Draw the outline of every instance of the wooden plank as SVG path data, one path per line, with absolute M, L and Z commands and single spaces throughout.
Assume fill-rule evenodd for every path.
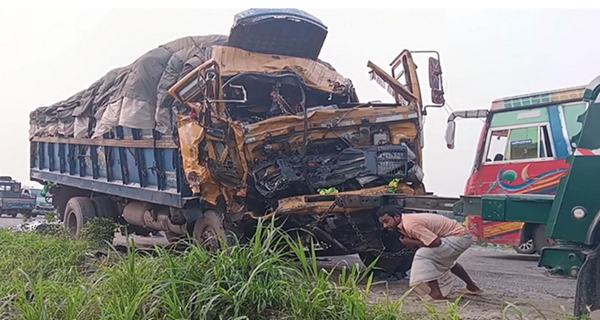
M 144 140 L 122 139 L 100 139 L 78 138 L 43 137 L 35 137 L 30 140 L 36 142 L 57 143 L 61 143 L 79 145 L 104 146 L 113 147 L 138 148 L 156 148 L 167 149 L 171 148 L 175 149 L 179 147 L 174 142 L 169 140 Z

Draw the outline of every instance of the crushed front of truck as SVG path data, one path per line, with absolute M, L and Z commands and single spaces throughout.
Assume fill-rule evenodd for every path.
M 177 107 L 178 139 L 183 160 L 185 177 L 191 189 L 210 205 L 226 211 L 227 215 L 249 218 L 286 216 L 284 226 L 289 229 L 303 229 L 316 236 L 328 253 L 338 254 L 362 252 L 381 248 L 380 229 L 371 207 L 347 209 L 335 204 L 335 196 L 347 194 L 374 195 L 388 193 L 426 194 L 422 181 L 420 131 L 422 120 L 420 95 L 416 78 L 415 66 L 408 51 L 403 52 L 404 73 L 413 76 L 411 86 L 405 86 L 370 62 L 372 78 L 384 86 L 397 98 L 395 103 L 359 103 L 353 84 L 324 62 L 301 58 L 254 53 L 225 46 L 212 48 L 212 58 L 179 81 L 169 92 L 180 102 Z

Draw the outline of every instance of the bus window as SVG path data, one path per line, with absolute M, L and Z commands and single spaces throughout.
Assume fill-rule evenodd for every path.
M 538 151 L 539 141 L 539 131 L 538 127 L 531 127 L 527 128 L 510 129 L 509 141 L 510 145 L 509 154 L 507 157 L 507 160 L 516 160 L 533 159 L 539 157 Z
M 492 162 L 503 161 L 505 158 L 506 149 L 508 138 L 508 130 L 498 130 L 496 131 L 492 131 L 490 139 L 490 145 L 486 162 Z
M 492 130 L 490 137 L 490 141 L 486 159 L 486 163 L 493 163 L 505 161 L 537 159 L 553 158 L 553 151 L 547 125 L 534 125 L 536 126 L 514 128 L 497 130 Z

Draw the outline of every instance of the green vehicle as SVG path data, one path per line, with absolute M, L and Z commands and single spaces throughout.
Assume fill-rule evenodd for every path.
M 463 216 L 479 216 L 488 221 L 519 222 L 546 224 L 546 237 L 556 241 L 557 246 L 543 248 L 538 266 L 547 268 L 552 275 L 577 278 L 577 285 L 574 310 L 576 316 L 600 309 L 600 215 L 600 133 L 600 77 L 596 77 L 585 89 L 584 100 L 589 103 L 588 108 L 577 120 L 582 123 L 581 131 L 570 140 L 574 152 L 567 160 L 570 166 L 568 173 L 560 181 L 555 195 L 500 195 L 464 196 L 455 205 L 455 214 Z

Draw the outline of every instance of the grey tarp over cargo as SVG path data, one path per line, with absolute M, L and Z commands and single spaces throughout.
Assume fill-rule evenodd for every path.
M 138 129 L 154 129 L 164 134 L 171 134 L 173 120 L 171 114 L 174 101 L 168 94 L 168 89 L 186 74 L 202 63 L 210 58 L 212 45 L 227 45 L 227 36 L 219 35 L 187 37 L 172 41 L 148 52 L 129 65 L 121 68 L 113 69 L 86 89 L 63 101 L 47 107 L 41 107 L 30 114 L 30 136 L 58 136 L 83 138 L 88 137 L 100 137 L 116 126 L 122 126 Z

